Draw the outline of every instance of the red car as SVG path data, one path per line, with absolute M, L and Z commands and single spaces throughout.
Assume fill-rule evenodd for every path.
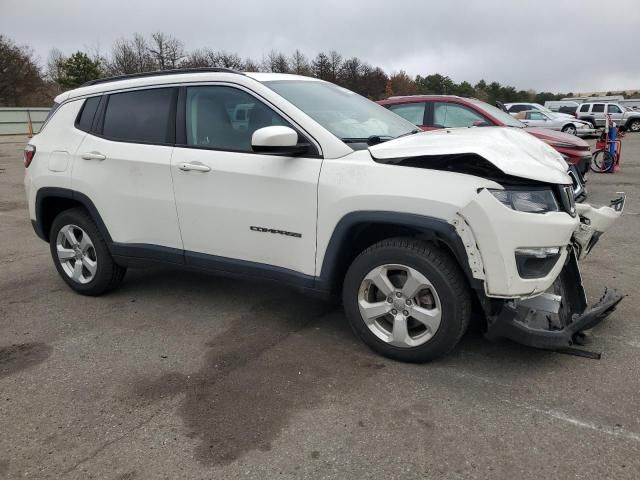
M 572 135 L 547 129 L 529 127 L 502 110 L 477 99 L 446 95 L 438 96 L 427 95 L 417 96 L 394 97 L 377 102 L 415 124 L 423 130 L 430 130 L 440 128 L 449 128 L 479 126 L 498 126 L 518 128 L 526 128 L 526 131 L 548 144 L 561 153 L 568 163 L 574 165 L 579 172 L 584 176 L 589 169 L 591 158 L 589 146 L 584 140 Z

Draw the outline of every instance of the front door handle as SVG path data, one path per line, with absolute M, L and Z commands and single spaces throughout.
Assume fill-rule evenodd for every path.
M 200 163 L 189 163 L 183 162 L 178 165 L 178 168 L 183 171 L 193 171 L 204 172 L 208 172 L 212 169 L 208 166 Z
M 97 151 L 94 151 L 90 152 L 86 152 L 81 155 L 81 157 L 85 160 L 97 160 L 101 161 L 106 159 L 106 156 Z

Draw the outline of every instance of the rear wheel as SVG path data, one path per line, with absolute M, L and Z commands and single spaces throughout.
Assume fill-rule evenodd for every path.
M 562 132 L 572 135 L 576 135 L 577 134 L 577 130 L 575 126 L 572 124 L 568 124 L 562 128 Z
M 343 300 L 346 314 L 354 331 L 370 348 L 383 355 L 398 360 L 412 362 L 424 362 L 444 355 L 456 345 L 468 327 L 470 315 L 470 293 L 462 273 L 451 257 L 434 245 L 409 238 L 394 238 L 377 243 L 360 254 L 351 265 L 345 278 L 343 289 Z
M 127 269 L 115 263 L 100 232 L 92 219 L 83 208 L 75 208 L 61 212 L 52 223 L 49 239 L 51 254 L 58 273 L 67 284 L 78 293 L 95 296 L 105 293 L 117 287 L 122 282 Z
M 608 171 L 611 167 L 613 162 L 613 158 L 608 150 L 599 150 L 594 152 L 592 156 L 592 161 L 590 167 L 594 172 L 598 173 L 602 173 Z

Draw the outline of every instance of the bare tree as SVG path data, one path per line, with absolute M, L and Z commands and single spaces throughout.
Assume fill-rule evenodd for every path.
M 328 56 L 329 60 L 329 74 L 330 76 L 329 80 L 333 82 L 337 81 L 342 67 L 343 57 L 339 53 L 334 50 L 330 51 Z
M 212 66 L 210 60 L 209 53 L 207 50 L 199 49 L 200 50 L 195 50 L 188 53 L 179 66 L 186 68 L 197 68 L 208 67 Z
M 242 70 L 248 72 L 259 72 L 261 69 L 259 64 L 252 59 L 248 58 L 246 58 L 243 63 Z
M 157 66 L 160 70 L 173 69 L 177 67 L 180 62 L 184 57 L 184 50 L 182 42 L 176 38 L 162 32 L 157 32 L 152 34 L 151 39 L 151 43 L 148 49 Z
M 138 73 L 155 70 L 157 68 L 155 63 L 149 52 L 146 40 L 141 35 L 136 33 L 131 40 L 121 39 L 117 40 L 112 47 L 111 58 L 107 65 L 107 70 L 109 74 L 114 75 Z
M 58 48 L 54 48 L 50 50 L 47 62 L 46 71 L 46 77 L 50 80 L 54 82 L 59 83 L 62 76 L 62 66 L 67 58 Z
M 240 56 L 234 53 L 230 53 L 223 51 L 211 51 L 210 54 L 211 62 L 212 66 L 240 70 L 243 68 L 244 64 Z
M 289 61 L 289 65 L 291 72 L 295 74 L 302 75 L 311 76 L 312 72 L 311 67 L 307 58 L 300 50 L 296 49 Z
M 262 69 L 267 72 L 280 73 L 289 73 L 289 65 L 286 57 L 282 53 L 272 50 L 263 61 Z

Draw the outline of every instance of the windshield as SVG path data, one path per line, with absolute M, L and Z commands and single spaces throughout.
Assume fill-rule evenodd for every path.
M 520 128 L 524 128 L 527 126 L 509 114 L 498 108 L 476 99 L 469 98 L 468 101 L 485 112 L 489 115 L 495 118 L 507 126 Z
M 533 103 L 532 106 L 533 106 L 537 109 L 546 113 L 552 114 L 556 112 L 554 112 L 546 107 L 545 107 L 542 105 L 535 103 Z
M 304 112 L 340 139 L 350 143 L 358 140 L 365 141 L 373 137 L 382 137 L 378 140 L 387 140 L 411 133 L 416 131 L 416 126 L 381 106 L 355 93 L 327 82 L 300 80 L 275 80 L 262 82 Z

